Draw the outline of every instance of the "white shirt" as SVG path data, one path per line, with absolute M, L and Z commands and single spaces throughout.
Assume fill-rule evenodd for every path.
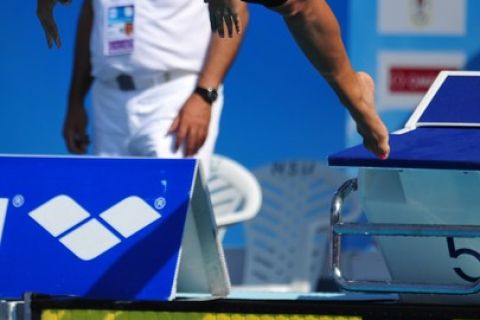
M 93 0 L 94 18 L 92 33 L 90 41 L 92 70 L 92 76 L 104 80 L 111 80 L 121 73 L 127 73 L 133 75 L 140 75 L 155 72 L 177 70 L 199 72 L 202 67 L 210 41 L 211 34 L 208 7 L 203 1 L 195 0 Z M 126 54 L 109 56 L 105 54 L 106 20 L 106 13 L 111 6 L 134 4 L 133 52 Z

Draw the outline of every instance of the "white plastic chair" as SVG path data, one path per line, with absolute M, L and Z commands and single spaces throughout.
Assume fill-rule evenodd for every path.
M 340 184 L 346 180 L 347 176 L 343 172 L 329 167 L 320 161 L 289 161 L 276 163 L 260 168 L 254 172 L 261 185 L 263 193 L 263 205 L 257 217 L 245 223 L 246 244 L 245 263 L 243 275 L 243 284 L 234 289 L 239 290 L 302 292 L 309 292 L 315 289 L 320 275 L 328 257 L 327 249 L 331 199 Z M 352 198 L 344 205 L 348 220 L 356 220 L 362 212 L 357 198 Z
M 260 186 L 254 175 L 246 168 L 237 162 L 224 156 L 214 154 L 211 161 L 210 176 L 208 180 L 208 187 L 211 197 L 212 204 L 220 239 L 223 239 L 227 227 L 251 219 L 256 216 L 261 206 L 262 198 L 262 194 Z

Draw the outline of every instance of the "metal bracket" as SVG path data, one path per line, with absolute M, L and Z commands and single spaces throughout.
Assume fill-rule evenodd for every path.
M 472 294 L 480 292 L 480 279 L 470 284 L 464 285 L 452 285 L 448 284 L 442 285 L 408 282 L 386 281 L 355 280 L 347 279 L 343 276 L 341 268 L 341 235 L 381 236 L 398 237 L 445 237 L 468 238 L 480 238 L 480 226 L 450 225 L 426 225 L 404 224 L 381 224 L 367 223 L 363 224 L 347 223 L 342 222 L 341 210 L 344 202 L 349 194 L 357 190 L 358 186 L 356 178 L 347 181 L 339 188 L 332 199 L 331 212 L 331 263 L 334 279 L 343 289 L 351 291 L 383 293 L 406 293 L 429 294 L 466 295 Z

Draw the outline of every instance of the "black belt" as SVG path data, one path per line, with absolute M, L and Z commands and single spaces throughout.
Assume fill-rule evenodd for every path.
M 137 76 L 127 74 L 123 73 L 111 80 L 99 80 L 103 83 L 109 86 L 113 87 L 122 91 L 127 91 L 144 90 L 155 86 L 156 85 L 171 81 L 180 77 L 188 75 L 196 74 L 190 71 L 177 71 L 160 72 L 153 74 Z

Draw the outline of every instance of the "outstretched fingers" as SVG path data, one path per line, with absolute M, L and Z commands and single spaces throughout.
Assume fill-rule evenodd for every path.
M 209 10 L 210 14 L 210 20 L 212 31 L 218 33 L 220 37 L 225 37 L 225 28 L 229 37 L 233 37 L 235 33 L 239 34 L 241 31 L 241 22 L 234 1 L 230 0 L 205 0 L 208 5 Z
M 58 48 L 61 47 L 61 43 L 57 25 L 53 17 L 53 11 L 55 4 L 55 0 L 37 0 L 37 16 L 43 28 L 47 42 L 48 47 L 51 48 L 54 42 Z

